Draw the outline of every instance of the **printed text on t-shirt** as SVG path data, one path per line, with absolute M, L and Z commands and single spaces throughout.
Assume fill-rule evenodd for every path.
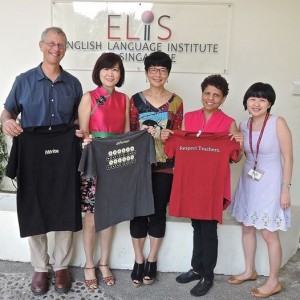
M 179 146 L 179 150 L 182 151 L 198 151 L 215 152 L 220 152 L 220 149 L 219 148 L 215 148 L 199 146 Z

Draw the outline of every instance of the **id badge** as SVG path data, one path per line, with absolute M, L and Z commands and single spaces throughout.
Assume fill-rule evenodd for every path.
M 263 175 L 264 173 L 263 171 L 256 169 L 254 170 L 252 167 L 248 173 L 249 176 L 254 180 L 255 180 L 259 181 Z

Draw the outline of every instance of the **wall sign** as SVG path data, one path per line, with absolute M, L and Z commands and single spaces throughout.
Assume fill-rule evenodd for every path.
M 228 63 L 231 17 L 231 4 L 185 3 L 123 2 L 82 2 L 72 1 L 68 2 L 52 1 L 53 26 L 59 26 L 66 32 L 68 39 L 68 52 L 64 60 L 64 68 L 74 70 L 92 70 L 95 62 L 102 52 L 115 52 L 122 57 L 126 71 L 138 71 L 143 70 L 143 59 L 153 51 L 163 51 L 169 54 L 173 62 L 172 72 L 197 73 L 226 73 Z

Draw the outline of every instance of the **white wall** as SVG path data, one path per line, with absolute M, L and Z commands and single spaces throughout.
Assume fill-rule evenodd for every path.
M 193 232 L 189 219 L 169 217 L 166 226 L 166 235 L 158 256 L 158 270 L 164 272 L 183 272 L 187 270 L 191 260 Z M 19 238 L 19 231 L 18 220 L 16 210 L 16 195 L 2 193 L 0 196 L 0 237 L 1 245 L 5 245 L 5 247 L 0 247 L 0 260 L 5 260 L 26 262 L 30 262 L 30 253 L 27 238 Z M 218 259 L 216 267 L 214 271 L 217 274 L 224 274 L 229 275 L 240 274 L 245 268 L 243 249 L 241 241 L 242 228 L 240 224 L 225 214 L 223 224 L 218 226 Z M 130 237 L 129 228 L 129 222 L 127 221 L 119 224 L 114 227 L 113 245 L 110 257 L 110 266 L 114 269 L 128 269 L 132 268 L 134 253 Z M 298 248 L 298 239 L 300 232 L 300 206 L 294 206 L 292 209 L 293 226 L 287 231 L 280 231 L 279 235 L 282 247 L 282 266 L 294 255 Z M 257 231 L 257 248 L 255 260 L 256 270 L 259 275 L 269 276 L 269 264 L 267 247 L 262 237 L 261 232 Z M 82 240 L 82 231 L 74 233 L 73 250 L 73 254 L 70 265 L 83 267 L 86 262 Z M 52 253 L 54 245 L 54 236 L 52 232 L 48 234 L 49 241 L 48 246 L 50 255 Z M 95 250 L 94 261 L 97 262 L 101 256 L 101 251 L 99 245 L 99 241 L 97 241 Z M 145 258 L 149 252 L 150 242 L 148 237 L 145 243 L 144 254 Z M 180 237 L 180 246 L 178 246 L 178 237 Z M 7 224 L 9 224 L 9 230 L 7 230 Z
M 300 153 L 300 143 L 297 132 L 300 122 L 300 96 L 292 95 L 292 82 L 300 79 L 300 61 L 299 57 L 300 49 L 300 19 L 298 15 L 300 4 L 300 0 L 232 0 L 233 7 L 229 70 L 225 76 L 228 80 L 230 85 L 230 92 L 223 107 L 224 111 L 235 118 L 239 122 L 248 117 L 242 106 L 242 98 L 247 88 L 256 81 L 262 81 L 272 84 L 277 94 L 277 100 L 271 112 L 285 117 L 292 131 L 294 139 L 294 153 Z M 0 75 L 1 88 L 0 93 L 0 103 L 4 102 L 16 75 L 39 64 L 42 57 L 38 47 L 40 35 L 44 28 L 52 25 L 51 14 L 52 1 L 48 0 L 1 0 L 0 7 L 0 25 L 1 47 L 0 64 L 1 68 Z M 177 93 L 184 99 L 186 112 L 200 107 L 200 83 L 206 75 L 202 74 L 173 74 L 169 78 L 168 89 Z M 130 95 L 147 87 L 143 73 L 128 72 L 122 91 Z M 291 191 L 294 203 L 300 206 L 300 187 L 297 183 L 300 177 L 300 158 L 295 154 L 293 185 Z M 85 91 L 94 87 L 89 72 L 73 72 L 81 81 Z M 234 189 L 241 168 L 240 164 L 232 166 L 233 176 L 233 187 Z M 9 181 L 5 181 L 3 186 L 10 187 Z M 218 0 L 217 3 L 227 3 L 228 1 Z M 172 0 L 164 0 L 164 2 L 175 2 Z

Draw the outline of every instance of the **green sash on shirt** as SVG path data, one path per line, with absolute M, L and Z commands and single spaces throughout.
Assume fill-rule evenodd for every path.
M 105 138 L 111 136 L 118 135 L 113 133 L 107 132 L 100 132 L 94 131 L 90 133 L 92 134 L 92 135 L 97 138 Z

